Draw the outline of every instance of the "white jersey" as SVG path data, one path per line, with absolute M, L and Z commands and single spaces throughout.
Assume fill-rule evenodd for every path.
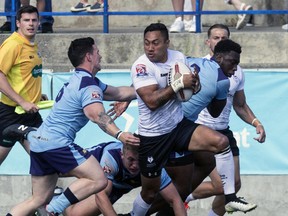
M 139 115 L 138 130 L 139 134 L 145 136 L 157 136 L 165 134 L 171 132 L 183 118 L 183 113 L 182 109 L 181 102 L 176 99 L 171 99 L 164 105 L 153 111 L 149 109 L 139 96 L 137 93 Z M 172 50 L 168 50 L 168 60 L 164 63 L 154 63 L 149 60 L 145 54 L 141 56 L 136 60 L 132 66 L 131 71 L 131 76 L 134 86 L 136 90 L 142 87 L 153 85 L 158 85 L 159 89 L 165 88 L 168 84 L 167 79 L 169 71 L 172 65 L 177 61 L 181 62 L 186 63 L 186 59 L 184 55 L 180 52 Z
M 234 94 L 238 91 L 243 90 L 244 88 L 245 79 L 244 74 L 240 66 L 238 64 L 237 69 L 237 70 L 233 76 L 229 77 L 230 85 L 226 106 L 224 108 L 219 117 L 215 118 L 212 117 L 209 113 L 207 109 L 208 108 L 203 109 L 198 116 L 198 118 L 196 121 L 196 123 L 202 124 L 207 126 L 215 130 L 223 130 L 227 128 L 228 128 L 229 122 L 229 118 L 232 108 L 233 104 L 233 100 Z M 205 58 L 210 59 L 211 57 L 212 56 L 208 55 L 203 58 Z

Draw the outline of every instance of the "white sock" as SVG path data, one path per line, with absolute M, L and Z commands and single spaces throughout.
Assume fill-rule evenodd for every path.
M 232 153 L 230 147 L 227 147 L 226 149 L 222 151 L 222 153 L 215 154 L 216 163 L 216 167 L 219 174 L 221 178 L 223 186 L 224 194 L 226 195 L 235 193 L 235 179 L 234 162 Z
M 193 196 L 192 192 L 190 195 L 188 195 L 185 201 L 185 202 L 190 203 L 188 202 L 192 201 L 197 199 Z
M 130 211 L 131 216 L 145 216 L 147 212 L 151 205 L 152 204 L 147 204 L 142 198 L 140 192 L 134 201 L 133 204 L 133 208 L 131 212 Z
M 208 214 L 208 216 L 218 216 L 211 208 Z

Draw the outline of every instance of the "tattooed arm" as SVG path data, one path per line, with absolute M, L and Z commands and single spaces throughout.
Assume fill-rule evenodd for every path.
M 133 136 L 132 133 L 128 132 L 122 132 L 113 121 L 110 116 L 106 114 L 103 104 L 99 103 L 94 103 L 89 105 L 84 108 L 84 112 L 88 119 L 93 122 L 97 124 L 104 132 L 117 139 L 124 143 L 124 144 L 137 145 L 139 144 L 139 139 Z

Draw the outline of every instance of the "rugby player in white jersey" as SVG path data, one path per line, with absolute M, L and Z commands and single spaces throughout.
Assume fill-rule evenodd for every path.
M 232 132 L 229 127 L 229 120 L 232 107 L 240 118 L 247 123 L 250 124 L 256 128 L 256 132 L 260 136 L 253 138 L 260 143 L 264 143 L 266 136 L 265 129 L 246 102 L 246 97 L 244 91 L 244 85 L 245 79 L 244 74 L 240 66 L 238 65 L 234 75 L 229 77 L 230 85 L 226 106 L 218 118 L 213 118 L 209 113 L 207 109 L 205 109 L 200 113 L 196 122 L 207 126 L 218 131 L 228 137 L 233 156 L 235 169 L 235 189 L 237 193 L 240 189 L 241 185 L 239 159 L 239 150 Z M 235 210 L 232 206 L 227 206 L 225 211 L 225 200 L 223 195 L 223 188 L 221 179 L 215 168 L 210 175 L 211 181 L 204 181 L 192 194 L 187 197 L 186 202 L 187 203 L 192 200 L 205 198 L 217 195 L 213 201 L 212 208 L 209 213 L 210 216 L 224 215 L 226 211 L 231 212 Z M 211 52 L 205 58 L 209 59 L 213 56 L 215 47 L 218 42 L 230 38 L 230 33 L 229 29 L 226 25 L 220 24 L 215 24 L 208 29 L 208 38 L 206 42 Z
M 198 75 L 196 72 L 189 75 L 182 75 L 182 84 L 172 83 L 170 87 L 167 82 L 167 76 L 170 69 L 175 61 L 186 62 L 186 58 L 182 53 L 175 51 L 169 49 L 169 37 L 167 27 L 160 23 L 155 23 L 148 26 L 144 32 L 144 48 L 145 54 L 138 58 L 133 65 L 131 71 L 131 75 L 137 94 L 139 113 L 139 120 L 138 129 L 140 140 L 139 155 L 139 159 L 142 182 L 142 190 L 138 197 L 134 200 L 133 209 L 130 215 L 145 215 L 159 190 L 161 169 L 164 167 L 172 151 L 195 151 L 204 150 L 216 153 L 222 152 L 230 149 L 227 137 L 205 126 L 196 124 L 188 119 L 184 118 L 181 102 L 176 99 L 175 95 L 179 89 L 186 88 L 191 88 L 195 93 L 199 91 L 200 87 Z M 215 62 L 222 62 L 223 59 L 229 59 L 229 61 L 224 61 L 225 75 L 221 75 L 222 78 L 226 77 L 228 85 L 226 85 L 228 93 L 229 83 L 227 76 L 233 75 L 240 60 L 241 47 L 234 42 L 228 41 L 219 46 L 219 51 L 215 56 L 216 61 L 202 60 L 207 64 L 212 64 L 219 69 L 219 65 Z M 224 107 L 226 102 L 224 97 L 222 102 L 217 101 L 218 106 Z M 174 211 L 174 215 L 185 215 L 185 214 Z M 220 73 L 224 73 L 221 69 L 216 71 Z M 229 46 L 232 42 L 234 46 Z M 222 109 L 215 109 L 218 111 Z
M 229 53 L 226 57 L 219 60 L 217 51 L 213 61 L 208 61 L 204 59 L 188 58 L 189 66 L 193 69 L 199 71 L 200 80 L 203 87 L 202 91 L 187 102 L 183 105 L 186 117 L 192 120 L 196 120 L 200 111 L 208 105 L 210 113 L 212 112 L 213 117 L 219 116 L 226 103 L 227 94 L 230 86 L 225 87 L 226 80 L 229 83 L 228 77 L 232 76 L 234 72 L 230 74 L 226 72 L 232 64 L 233 71 L 235 71 L 240 60 L 233 56 L 233 52 L 229 54 L 231 48 L 239 49 L 240 46 L 233 42 L 228 40 L 221 44 L 222 49 Z M 206 152 L 193 152 L 193 155 L 180 154 L 176 153 L 175 156 L 170 157 L 169 161 L 166 165 L 167 170 L 179 190 L 181 195 L 186 197 L 191 189 L 195 189 L 197 185 L 201 183 L 204 178 L 213 170 L 209 168 L 214 164 L 208 162 L 214 159 Z M 240 210 L 246 211 L 254 208 L 254 206 L 242 201 L 236 197 L 234 185 L 234 164 L 232 154 L 229 147 L 220 153 L 222 154 L 217 154 L 218 164 L 218 170 L 222 176 L 225 176 L 225 196 L 225 200 L 226 204 L 235 206 L 235 211 Z M 122 111 L 118 107 L 111 113 L 113 114 L 120 115 Z M 195 170 L 193 171 L 192 163 L 193 156 L 195 160 L 194 163 Z M 193 172 L 193 180 L 189 181 L 192 172 Z M 227 73 L 225 74 L 221 73 L 222 69 Z M 121 107 L 123 105 L 115 104 Z M 167 215 L 166 211 L 163 215 Z

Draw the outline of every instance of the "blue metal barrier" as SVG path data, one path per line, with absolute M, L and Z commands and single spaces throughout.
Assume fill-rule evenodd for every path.
M 261 15 L 268 14 L 288 14 L 288 10 L 255 10 L 243 11 L 219 10 L 215 11 L 211 10 L 207 11 L 200 10 L 200 0 L 196 0 L 196 10 L 194 11 L 177 12 L 173 11 L 112 11 L 108 11 L 108 0 L 104 0 L 104 5 L 103 12 L 93 12 L 95 13 L 87 12 L 41 12 L 40 15 L 43 16 L 103 16 L 103 33 L 109 33 L 109 16 L 143 16 L 166 15 L 195 15 L 196 19 L 196 33 L 201 33 L 201 15 L 211 15 L 244 14 L 263 14 Z M 16 14 L 15 9 L 15 1 L 17 0 L 12 0 L 12 12 L 0 12 L 0 16 L 11 16 L 11 31 L 13 32 L 15 29 L 15 19 Z

